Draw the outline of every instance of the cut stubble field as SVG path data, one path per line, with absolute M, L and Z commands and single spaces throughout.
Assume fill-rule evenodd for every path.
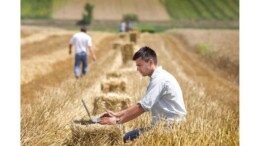
M 100 84 L 108 72 L 117 71 L 123 72 L 123 77 L 127 79 L 127 87 L 126 92 L 132 99 L 135 102 L 141 98 L 145 92 L 149 79 L 141 77 L 137 72 L 133 61 L 124 66 L 122 62 L 120 50 L 113 49 L 112 45 L 118 38 L 118 34 L 112 33 L 90 32 L 90 34 L 93 38 L 97 61 L 94 62 L 89 59 L 89 73 L 83 78 L 78 80 L 74 79 L 73 72 L 73 56 L 69 56 L 67 46 L 69 39 L 69 33 L 71 37 L 74 32 L 63 30 L 56 30 L 56 34 L 51 34 L 43 33 L 41 37 L 45 39 L 24 42 L 21 47 L 21 66 L 22 71 L 21 78 L 21 145 L 54 145 L 71 144 L 71 132 L 70 127 L 73 120 L 85 117 L 85 111 L 81 104 L 81 97 L 85 100 L 91 112 L 94 107 L 93 102 L 96 96 L 101 93 Z M 239 145 L 239 84 L 234 80 L 226 79 L 224 75 L 219 71 L 213 69 L 209 64 L 201 60 L 201 56 L 189 49 L 186 41 L 192 42 L 172 33 L 166 33 L 156 34 L 142 33 L 136 45 L 139 47 L 148 45 L 153 48 L 157 52 L 158 58 L 158 64 L 174 75 L 179 82 L 182 89 L 187 110 L 187 118 L 185 123 L 178 127 L 174 127 L 171 131 L 165 133 L 160 129 L 159 125 L 153 130 L 140 136 L 140 138 L 128 145 Z M 150 113 L 145 113 L 144 115 L 124 125 L 126 131 L 140 127 L 150 125 Z M 20 42 L 35 35 L 39 35 L 48 28 L 43 28 L 33 32 L 28 33 L 22 29 L 23 34 Z M 34 44 L 45 44 L 45 50 L 43 51 L 42 46 Z M 66 36 L 58 34 L 66 32 Z M 29 48 L 33 46 L 33 50 Z M 37 61 L 41 59 L 45 61 Z M 29 52 L 34 52 L 29 55 Z

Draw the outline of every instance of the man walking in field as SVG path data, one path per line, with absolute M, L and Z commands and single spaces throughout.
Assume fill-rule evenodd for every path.
M 139 100 L 136 104 L 124 110 L 116 112 L 108 111 L 101 116 L 100 124 L 111 124 L 109 125 L 117 124 L 121 124 L 129 121 L 136 118 L 142 114 L 147 111 L 151 111 L 152 115 L 152 125 L 156 124 L 163 119 L 165 119 L 170 123 L 175 121 L 178 122 L 185 119 L 186 113 L 185 105 L 183 99 L 182 91 L 176 79 L 171 74 L 166 71 L 160 66 L 157 65 L 157 57 L 155 51 L 150 48 L 146 46 L 142 48 L 134 54 L 133 59 L 136 63 L 137 69 L 143 76 L 150 76 L 150 82 L 148 86 L 145 94 L 143 98 Z M 128 140 L 132 140 L 138 137 L 140 132 L 147 130 L 149 130 L 144 128 L 140 128 L 129 132 L 125 134 L 124 139 L 123 137 L 125 143 Z
M 73 35 L 69 42 L 69 54 L 73 53 L 72 52 L 72 45 L 76 46 L 75 47 L 75 58 L 74 69 L 75 77 L 78 78 L 83 76 L 87 73 L 88 67 L 87 69 L 88 65 L 87 50 L 88 48 L 90 52 L 94 61 L 96 60 L 96 57 L 92 47 L 92 42 L 91 38 L 87 33 L 86 35 L 87 29 L 85 26 L 82 26 L 81 29 L 81 31 Z M 80 74 L 80 66 L 82 63 L 82 74 Z

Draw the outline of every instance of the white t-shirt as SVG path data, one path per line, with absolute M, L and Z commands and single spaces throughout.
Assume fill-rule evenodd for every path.
M 70 39 L 69 44 L 74 45 L 75 47 L 75 54 L 79 53 L 83 51 L 87 53 L 87 48 L 92 46 L 92 41 L 90 36 L 83 32 L 79 32 L 75 34 L 74 34 L 72 38 Z
M 143 98 L 138 102 L 142 107 L 145 111 L 151 111 L 152 115 L 152 124 L 154 124 L 159 121 L 160 116 L 166 118 L 168 122 L 169 121 L 177 121 L 177 122 L 183 119 L 184 120 L 186 115 L 186 111 L 182 93 L 181 89 L 176 79 L 171 74 L 166 71 L 161 68 L 163 67 L 160 67 L 156 68 L 152 75 L 150 79 L 150 82 L 147 88 L 147 90 Z
M 122 22 L 120 26 L 121 32 L 125 32 L 126 30 L 126 23 L 124 22 Z

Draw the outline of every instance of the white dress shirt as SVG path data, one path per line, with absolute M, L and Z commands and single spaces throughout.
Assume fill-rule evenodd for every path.
M 167 121 L 180 121 L 181 119 L 185 119 L 186 113 L 185 104 L 184 104 L 182 92 L 180 87 L 175 77 L 166 71 L 161 68 L 163 67 L 157 67 L 153 73 L 150 79 L 150 82 L 147 88 L 147 90 L 143 98 L 138 102 L 142 107 L 145 111 L 151 111 L 152 115 L 152 124 L 154 124 L 158 121 L 160 117 L 166 118 Z

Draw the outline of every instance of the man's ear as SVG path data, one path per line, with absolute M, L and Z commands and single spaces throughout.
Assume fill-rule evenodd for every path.
M 151 59 L 149 59 L 148 63 L 150 66 L 154 64 L 154 61 Z

